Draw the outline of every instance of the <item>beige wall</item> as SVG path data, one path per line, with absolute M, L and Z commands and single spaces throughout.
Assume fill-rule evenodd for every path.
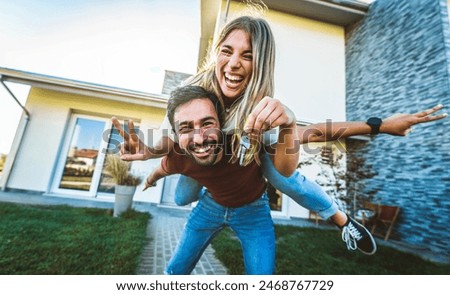
M 120 118 L 132 118 L 139 121 L 141 130 L 158 128 L 166 110 L 149 107 L 128 104 L 96 98 L 36 88 L 32 88 L 30 92 L 26 107 L 31 112 L 31 118 L 21 145 L 8 182 L 8 187 L 14 189 L 49 192 L 53 177 L 55 166 L 60 157 L 59 152 L 64 141 L 66 129 L 72 114 L 85 114 L 107 118 L 114 115 Z M 133 169 L 147 173 L 155 163 L 151 161 L 133 163 Z M 144 195 L 137 193 L 137 200 L 143 198 L 149 201 L 159 202 L 160 194 L 149 192 Z M 161 190 L 155 187 L 154 191 Z

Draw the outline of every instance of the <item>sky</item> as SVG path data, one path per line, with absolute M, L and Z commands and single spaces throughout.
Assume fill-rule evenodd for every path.
M 161 93 L 164 70 L 169 70 L 195 74 L 200 36 L 200 0 L 73 0 L 69 1 L 49 0 L 0 0 L 0 67 L 8 68 L 59 77 L 153 93 Z M 8 154 L 22 110 L 0 84 L 0 153 Z M 7 83 L 19 100 L 25 104 L 28 87 Z

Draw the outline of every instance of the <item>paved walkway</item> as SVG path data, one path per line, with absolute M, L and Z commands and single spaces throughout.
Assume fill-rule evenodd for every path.
M 185 209 L 161 207 L 146 203 L 136 202 L 133 206 L 137 211 L 149 212 L 152 216 L 147 229 L 147 234 L 149 238 L 149 243 L 145 246 L 137 272 L 139 274 L 154 274 L 158 275 L 163 274 L 164 269 L 174 250 L 178 241 L 186 219 L 190 211 Z M 38 194 L 34 194 L 15 192 L 0 192 L 0 202 L 9 202 L 42 205 L 67 205 L 77 207 L 94 207 L 99 208 L 112 209 L 114 205 L 111 201 L 91 200 L 60 197 L 44 196 Z M 192 274 L 197 275 L 219 275 L 226 274 L 226 268 L 215 258 L 214 251 L 210 245 L 204 253 Z M 402 251 L 409 252 L 419 255 L 428 260 L 444 263 L 450 263 L 449 256 L 438 255 L 423 249 L 419 249 L 393 241 L 386 242 L 377 239 L 377 243 L 398 249 Z M 304 227 L 316 226 L 313 222 L 302 219 L 273 219 L 276 224 L 289 224 Z M 336 228 L 334 226 L 322 225 L 318 225 L 321 227 Z
M 184 226 L 187 217 L 190 211 L 181 209 L 167 208 L 153 206 L 149 208 L 153 218 L 150 220 L 147 232 L 148 237 L 151 239 L 144 250 L 140 265 L 138 270 L 138 274 L 155 274 L 157 275 L 164 274 L 164 269 L 170 259 L 177 244 Z M 227 274 L 226 268 L 222 265 L 220 261 L 216 259 L 213 248 L 208 246 L 192 273 L 194 275 L 222 275 Z

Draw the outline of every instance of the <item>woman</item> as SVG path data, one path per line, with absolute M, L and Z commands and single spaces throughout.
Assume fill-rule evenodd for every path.
M 244 16 L 231 21 L 222 30 L 202 70 L 185 83 L 201 86 L 217 95 L 226 110 L 223 131 L 228 134 L 233 134 L 232 147 L 233 154 L 232 161 L 237 161 L 240 157 L 240 140 L 243 133 L 252 134 L 252 143 L 242 162 L 246 165 L 253 161 L 260 162 L 264 175 L 273 186 L 290 197 L 303 207 L 319 213 L 322 218 L 331 220 L 343 230 L 343 239 L 347 244 L 347 248 L 353 250 L 357 248 L 365 254 L 375 254 L 376 244 L 369 232 L 361 225 L 339 210 L 336 203 L 314 182 L 308 180 L 297 171 L 292 175 L 282 175 L 275 169 L 268 153 L 259 153 L 262 144 L 269 146 L 277 143 L 270 141 L 270 132 L 279 126 L 291 123 L 295 120 L 294 114 L 279 101 L 272 98 L 274 91 L 275 42 L 269 24 L 263 19 Z M 128 135 L 122 131 L 126 143 L 122 147 L 122 160 L 142 160 L 162 156 L 172 149 L 174 138 L 164 137 L 156 146 L 147 147 L 133 134 Z M 439 106 L 432 109 L 412 115 L 402 115 L 385 119 L 379 128 L 379 132 L 397 135 L 406 135 L 414 124 L 440 119 L 446 115 L 428 116 L 443 107 Z M 201 188 L 194 180 L 181 175 L 176 194 L 176 204 L 183 205 L 198 199 Z M 299 130 L 300 142 L 333 140 L 333 131 L 326 131 L 325 124 L 316 124 Z M 340 137 L 371 133 L 371 127 L 364 122 L 336 123 L 335 128 L 347 127 L 346 131 Z M 172 130 L 167 121 L 161 128 Z M 119 123 L 114 121 L 116 127 L 121 130 Z M 256 140 L 261 133 L 261 140 Z

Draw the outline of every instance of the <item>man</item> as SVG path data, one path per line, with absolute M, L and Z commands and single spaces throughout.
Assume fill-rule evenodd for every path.
M 178 141 L 173 150 L 162 160 L 161 165 L 154 170 L 146 180 L 146 187 L 153 185 L 155 181 L 170 174 L 179 173 L 190 176 L 207 188 L 207 192 L 201 197 L 198 204 L 191 212 L 176 250 L 166 269 L 167 274 L 189 274 L 214 236 L 227 225 L 234 230 L 242 245 L 246 274 L 270 274 L 274 273 L 275 257 L 275 242 L 274 229 L 267 197 L 265 192 L 266 184 L 260 168 L 255 161 L 247 166 L 242 166 L 237 163 L 229 163 L 231 156 L 229 140 L 220 130 L 221 119 L 219 114 L 222 114 L 221 105 L 215 95 L 198 86 L 184 86 L 172 92 L 167 111 L 168 117 Z M 274 147 L 275 166 L 281 174 L 293 174 L 299 156 L 297 131 L 295 122 L 287 126 L 281 126 L 278 143 Z

